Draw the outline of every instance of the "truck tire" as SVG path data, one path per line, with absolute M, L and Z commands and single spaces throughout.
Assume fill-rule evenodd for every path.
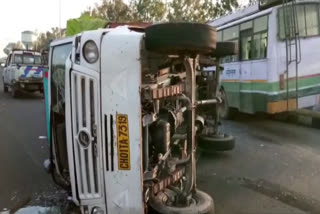
M 4 92 L 8 92 L 8 86 L 4 83 L 4 79 L 3 82 L 3 90 Z
M 228 151 L 232 150 L 235 146 L 235 138 L 232 136 L 227 134 L 224 134 L 220 135 L 199 135 L 197 138 L 198 145 L 200 149 L 202 149 L 203 152 L 207 152 L 209 153 L 212 151 Z
M 196 190 L 192 197 L 195 203 L 191 203 L 190 206 L 186 207 L 175 207 L 167 205 L 161 197 L 151 197 L 149 203 L 152 209 L 153 209 L 159 214 L 199 214 L 214 213 L 214 206 L 213 199 L 206 193 L 202 191 L 198 190 Z
M 211 26 L 205 24 L 193 23 L 164 23 L 162 24 L 158 24 L 147 27 L 145 33 L 145 48 L 149 51 L 165 54 L 182 54 L 186 55 L 191 54 L 208 54 L 212 53 L 216 48 L 216 29 Z
M 13 86 L 11 88 L 11 95 L 13 98 L 17 98 L 18 97 L 18 93 L 17 89 Z
M 213 53 L 212 56 L 214 57 L 221 58 L 226 56 L 230 56 L 238 54 L 238 50 L 239 50 L 237 43 L 231 42 L 217 42 L 216 49 Z

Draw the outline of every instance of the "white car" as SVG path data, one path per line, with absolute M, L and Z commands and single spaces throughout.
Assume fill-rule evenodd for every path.
M 42 60 L 41 53 L 33 51 L 25 50 L 13 50 L 9 55 L 4 66 L 3 73 L 3 82 L 4 92 L 8 92 L 9 88 L 13 97 L 16 97 L 20 91 L 32 92 L 39 91 L 43 94 L 43 70 L 47 68 L 43 66 Z

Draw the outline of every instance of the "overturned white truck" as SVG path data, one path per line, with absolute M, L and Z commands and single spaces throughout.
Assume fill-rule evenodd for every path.
M 218 53 L 216 47 L 216 30 L 208 25 L 187 23 L 166 23 L 149 26 L 145 29 L 132 26 L 122 26 L 112 29 L 104 29 L 82 33 L 72 38 L 55 41 L 51 44 L 48 80 L 48 88 L 46 92 L 48 123 L 51 148 L 51 171 L 54 179 L 57 183 L 70 190 L 74 202 L 80 209 L 82 213 L 97 214 L 107 213 L 111 214 L 174 213 L 192 214 L 213 213 L 214 206 L 212 197 L 196 188 L 196 163 L 195 156 L 197 145 L 197 136 L 207 136 L 203 143 L 205 148 L 216 142 L 230 141 L 230 136 L 217 133 L 216 128 L 207 128 L 206 116 L 197 111 L 197 106 L 223 103 L 216 89 L 209 100 L 196 100 L 196 79 L 197 69 L 201 67 L 199 63 L 199 54 L 212 56 L 205 61 L 211 66 L 217 61 L 211 57 Z

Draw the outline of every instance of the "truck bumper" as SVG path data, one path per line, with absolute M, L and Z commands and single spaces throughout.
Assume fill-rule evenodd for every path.
M 31 92 L 34 91 L 43 91 L 43 85 L 42 81 L 40 82 L 20 82 L 16 83 L 16 86 L 18 90 L 27 91 Z

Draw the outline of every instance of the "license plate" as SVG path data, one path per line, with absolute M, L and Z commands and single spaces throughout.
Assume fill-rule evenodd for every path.
M 118 169 L 121 170 L 130 170 L 131 166 L 130 161 L 130 148 L 129 133 L 128 120 L 128 116 L 124 114 L 117 114 L 116 120 L 117 130 L 117 139 L 118 159 Z

